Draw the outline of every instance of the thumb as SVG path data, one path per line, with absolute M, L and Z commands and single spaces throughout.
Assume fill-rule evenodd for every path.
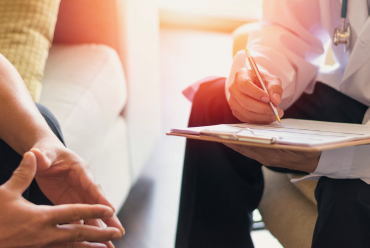
M 36 172 L 36 159 L 35 155 L 31 152 L 28 152 L 24 154 L 23 159 L 20 164 L 18 168 L 14 171 L 12 177 L 6 182 L 4 186 L 10 190 L 17 192 L 15 193 L 23 194 L 24 192 L 30 185 L 35 176 Z
M 51 161 L 46 154 L 39 149 L 37 148 L 32 148 L 31 151 L 35 156 L 36 157 L 37 165 L 37 169 L 38 171 L 42 171 L 46 170 L 50 167 L 51 163 Z

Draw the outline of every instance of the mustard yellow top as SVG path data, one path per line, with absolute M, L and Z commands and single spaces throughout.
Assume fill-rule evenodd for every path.
M 60 0 L 0 0 L 0 53 L 10 61 L 16 68 L 22 77 L 29 91 L 35 102 L 38 102 L 40 98 L 42 87 L 41 83 L 50 46 L 51 46 L 56 23 Z

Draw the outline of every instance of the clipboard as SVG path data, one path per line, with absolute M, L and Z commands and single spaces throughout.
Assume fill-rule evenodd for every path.
M 355 124 L 336 123 L 312 121 L 292 119 L 284 119 L 281 126 L 276 123 L 269 125 L 260 125 L 243 123 L 226 125 L 220 125 L 180 129 L 173 129 L 165 134 L 172 136 L 186 137 L 186 138 L 213 142 L 226 143 L 275 149 L 285 149 L 289 150 L 313 152 L 340 148 L 354 146 L 370 144 L 370 126 Z M 302 136 L 310 138 L 324 137 L 320 140 L 313 142 L 309 141 L 306 142 L 299 140 L 295 143 L 293 140 Z M 286 135 L 286 129 L 289 136 L 293 137 L 289 142 L 283 141 L 282 136 Z M 236 127 L 245 133 L 241 136 L 237 129 L 233 130 Z M 246 131 L 251 134 L 247 134 Z

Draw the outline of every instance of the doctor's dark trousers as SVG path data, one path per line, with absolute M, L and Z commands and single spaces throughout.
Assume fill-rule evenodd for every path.
M 175 248 L 248 248 L 253 246 L 250 234 L 252 223 L 252 211 L 257 208 L 263 193 L 264 181 L 260 163 L 244 156 L 219 143 L 193 140 L 188 139 L 186 145 L 176 243 Z M 332 179 L 323 176 L 319 181 L 315 193 L 318 204 L 318 217 L 313 237 L 312 248 L 370 247 L 370 186 L 361 180 L 357 179 Z M 291 118 L 360 124 L 368 107 L 321 83 L 317 83 L 313 94 L 303 94 L 294 105 L 285 111 L 284 118 Z M 194 97 L 189 127 L 210 125 L 240 123 L 233 115 L 225 97 L 225 78 L 220 78 L 202 84 Z M 304 173 L 285 169 L 269 168 L 282 173 Z
M 0 139 L 0 185 L 4 184 L 5 182 L 9 180 L 12 175 L 14 171 L 19 165 L 23 157 L 10 147 L 7 143 Z M 53 205 L 50 201 L 42 192 L 38 186 L 36 180 L 34 179 L 29 188 L 23 193 L 23 197 L 27 200 L 37 205 Z M 51 129 L 61 142 L 65 143 L 64 142 L 60 127 L 58 122 L 54 116 L 47 108 L 40 104 L 36 104 L 40 112 L 45 119 Z

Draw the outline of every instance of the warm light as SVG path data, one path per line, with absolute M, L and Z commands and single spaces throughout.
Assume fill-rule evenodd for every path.
M 262 12 L 262 0 L 156 0 L 160 9 L 164 9 L 189 13 L 193 13 L 198 15 L 207 16 L 211 16 L 221 18 L 243 20 L 247 21 L 260 19 Z
M 213 2 L 215 0 L 157 0 L 160 6 L 173 9 L 182 10 L 194 10 L 205 7 Z

